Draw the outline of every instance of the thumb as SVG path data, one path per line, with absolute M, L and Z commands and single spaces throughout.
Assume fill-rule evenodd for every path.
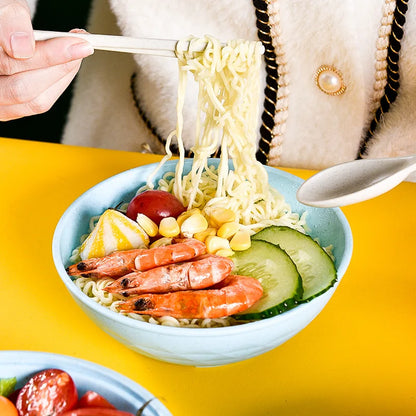
M 35 45 L 29 7 L 25 0 L 0 0 L 0 45 L 9 56 L 18 59 L 26 59 L 32 57 L 34 53 Z

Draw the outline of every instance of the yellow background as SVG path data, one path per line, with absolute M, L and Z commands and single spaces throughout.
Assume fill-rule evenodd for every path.
M 156 156 L 7 139 L 0 139 L 0 295 L 0 349 L 5 350 L 32 350 L 60 353 L 92 361 L 115 370 L 136 381 L 160 399 L 175 416 L 204 415 L 252 416 L 257 415 L 339 415 L 416 415 L 416 291 L 415 241 L 416 221 L 416 184 L 405 182 L 393 190 L 375 199 L 343 208 L 352 228 L 354 243 L 352 262 L 337 291 L 321 314 L 302 332 L 275 350 L 244 362 L 213 368 L 196 368 L 164 363 L 134 353 L 106 334 L 84 315 L 67 292 L 54 267 L 51 252 L 52 235 L 58 220 L 70 203 L 83 192 L 103 179 L 130 168 L 160 160 Z M 292 173 L 307 179 L 314 172 L 288 169 Z

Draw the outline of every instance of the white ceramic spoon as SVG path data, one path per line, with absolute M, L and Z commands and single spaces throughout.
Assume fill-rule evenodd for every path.
M 340 164 L 321 171 L 304 182 L 297 191 L 297 198 L 299 202 L 307 205 L 319 207 L 333 207 L 349 205 L 376 197 L 390 190 L 399 184 L 408 177 L 411 173 L 416 171 L 416 155 L 410 156 L 391 158 L 369 159 L 362 159 Z

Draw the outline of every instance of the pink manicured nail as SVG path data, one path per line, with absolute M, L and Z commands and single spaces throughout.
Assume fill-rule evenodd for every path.
M 10 43 L 12 51 L 14 57 L 22 59 L 29 58 L 33 56 L 34 50 L 33 42 L 31 36 L 26 32 L 13 32 L 10 37 Z
M 72 59 L 80 59 L 88 56 L 94 53 L 94 49 L 89 43 L 84 42 L 71 45 L 68 49 L 70 55 Z
M 70 29 L 70 33 L 79 33 L 86 34 L 88 33 L 85 29 L 75 28 L 71 30 Z

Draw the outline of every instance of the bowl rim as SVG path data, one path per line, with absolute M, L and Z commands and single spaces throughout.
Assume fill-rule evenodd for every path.
M 109 384 L 115 384 L 128 394 L 144 404 L 148 399 L 153 399 L 149 405 L 159 416 L 171 416 L 170 412 L 160 400 L 148 390 L 135 381 L 120 373 L 112 369 L 96 363 L 92 361 L 64 354 L 31 350 L 2 350 L 0 353 L 0 364 L 3 362 L 9 364 L 17 363 L 21 365 L 27 363 L 40 364 L 39 370 L 33 371 L 40 371 L 47 368 L 60 368 L 67 372 L 71 375 L 70 367 L 76 367 L 78 373 L 83 370 L 88 374 L 92 372 L 101 378 L 107 380 Z M 35 373 L 28 371 L 27 378 Z M 42 364 L 51 362 L 46 367 Z M 91 390 L 90 387 L 85 390 Z
M 67 273 L 60 257 L 60 236 L 63 230 L 66 219 L 73 207 L 77 205 L 79 200 L 84 198 L 90 193 L 94 192 L 96 188 L 101 187 L 119 177 L 144 168 L 158 167 L 159 162 L 142 165 L 121 172 L 105 179 L 94 185 L 77 197 L 67 208 L 57 223 L 52 240 L 52 254 L 55 266 L 61 279 L 74 298 L 90 308 L 96 313 L 132 329 L 146 330 L 147 332 L 160 333 L 167 335 L 178 335 L 187 337 L 198 336 L 207 337 L 224 336 L 226 332 L 231 335 L 259 330 L 272 325 L 277 319 L 282 323 L 302 313 L 306 309 L 312 308 L 319 301 L 327 302 L 332 296 L 339 284 L 347 269 L 352 257 L 353 241 L 351 227 L 345 215 L 340 208 L 319 208 L 325 210 L 333 211 L 339 221 L 344 232 L 344 242 L 345 246 L 344 255 L 337 269 L 337 281 L 328 291 L 308 302 L 299 305 L 281 314 L 266 319 L 244 323 L 238 325 L 221 327 L 203 328 L 175 327 L 171 326 L 151 324 L 128 317 L 113 311 L 97 303 L 77 288 Z M 299 186 L 305 181 L 300 177 L 275 167 L 264 165 L 268 174 L 272 172 L 292 181 Z M 176 166 L 178 160 L 167 160 L 163 167 Z M 185 164 L 189 165 L 191 159 L 186 159 Z M 305 205 L 305 209 L 311 208 Z M 214 160 L 210 157 L 209 161 Z

